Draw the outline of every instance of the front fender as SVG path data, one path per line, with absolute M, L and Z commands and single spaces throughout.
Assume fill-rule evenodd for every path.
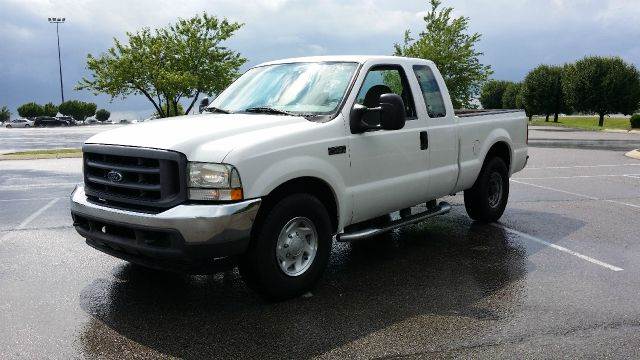
M 323 181 L 329 185 L 333 191 L 338 211 L 339 227 L 341 229 L 346 221 L 350 218 L 352 204 L 349 196 L 345 196 L 345 181 L 339 170 L 331 163 L 324 159 L 304 155 L 300 155 L 280 160 L 270 164 L 266 168 L 262 166 L 246 164 L 240 165 L 239 170 L 242 178 L 245 197 L 250 198 L 264 197 L 273 191 L 277 187 L 286 182 L 297 178 L 306 177 L 311 177 L 319 179 Z

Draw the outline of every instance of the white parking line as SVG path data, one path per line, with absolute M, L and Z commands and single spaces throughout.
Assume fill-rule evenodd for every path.
M 596 197 L 567 191 L 549 187 L 540 185 L 533 184 L 512 179 L 510 181 L 517 183 L 531 186 L 547 190 L 563 193 L 592 200 L 604 201 L 620 205 L 631 207 L 636 209 L 640 209 L 640 205 L 631 204 L 615 200 L 605 199 L 601 199 Z
M 599 198 L 593 197 L 588 195 L 580 194 L 572 192 L 561 190 L 545 186 L 533 184 L 513 179 L 511 179 L 511 181 L 517 183 L 531 186 L 547 190 L 559 192 L 575 196 L 589 199 L 594 200 L 600 200 Z
M 588 165 L 566 166 L 544 167 L 528 167 L 525 169 L 529 170 L 550 169 L 562 169 L 583 168 L 589 168 L 610 167 L 614 167 L 635 166 L 640 166 L 640 163 L 631 163 L 627 164 L 616 164 L 594 165 Z
M 23 229 L 30 223 L 39 216 L 45 211 L 55 204 L 58 200 L 58 198 L 53 199 L 44 206 L 32 214 L 24 220 L 16 227 L 5 234 L 0 238 L 0 242 L 1 242 L 8 238 L 15 230 L 19 230 Z
M 604 262 L 585 255 L 579 253 L 569 249 L 532 236 L 514 229 L 512 229 L 501 224 L 493 223 L 492 226 L 502 229 L 510 233 L 517 235 L 522 238 L 535 242 L 566 253 L 613 271 L 620 271 L 624 270 L 624 269 Z
M 584 178 L 588 178 L 611 177 L 626 177 L 639 178 L 640 174 L 604 174 L 600 175 L 583 175 L 567 176 L 535 177 L 518 177 L 515 179 L 522 180 L 534 180 L 555 179 L 563 179 Z

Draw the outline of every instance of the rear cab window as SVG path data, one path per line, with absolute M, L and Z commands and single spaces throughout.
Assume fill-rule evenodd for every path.
M 413 69 L 420 86 L 427 110 L 428 116 L 431 118 L 439 118 L 447 116 L 447 112 L 440 88 L 438 84 L 435 76 L 431 68 L 426 65 L 414 65 Z

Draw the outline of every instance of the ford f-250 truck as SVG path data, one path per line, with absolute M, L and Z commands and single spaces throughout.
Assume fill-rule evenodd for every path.
M 335 56 L 289 59 L 260 64 L 243 74 L 207 107 L 205 113 L 133 125 L 97 134 L 83 144 L 84 182 L 71 194 L 71 211 L 75 227 L 89 245 L 101 251 L 140 265 L 189 271 L 196 265 L 236 258 L 241 274 L 251 288 L 272 299 L 284 299 L 302 294 L 315 286 L 328 262 L 333 241 L 349 242 L 369 237 L 450 211 L 450 205 L 434 200 L 463 191 L 467 214 L 474 220 L 491 223 L 501 217 L 508 200 L 510 175 L 524 168 L 527 161 L 527 121 L 521 111 L 467 111 L 456 116 L 442 77 L 432 62 L 419 59 L 379 56 Z M 411 212 L 411 206 L 427 203 L 423 212 Z M 392 218 L 384 215 L 400 211 Z

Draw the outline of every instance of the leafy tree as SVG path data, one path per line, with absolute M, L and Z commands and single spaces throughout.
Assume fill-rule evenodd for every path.
M 6 122 L 10 120 L 11 113 L 7 107 L 6 106 L 2 106 L 0 109 L 0 123 L 2 123 Z
M 44 110 L 42 106 L 32 102 L 21 105 L 22 106 L 18 107 L 17 109 L 19 116 L 20 116 L 24 118 L 33 118 L 38 116 L 42 116 L 44 114 Z
M 510 82 L 507 86 L 503 94 L 502 99 L 502 108 L 507 109 L 522 109 L 522 107 L 518 106 L 517 98 L 521 91 L 521 83 L 516 83 Z
M 484 109 L 503 109 L 503 96 L 507 88 L 511 84 L 511 82 L 495 80 L 490 80 L 485 83 L 482 87 L 479 100 L 481 104 Z
M 630 122 L 631 128 L 636 129 L 640 128 L 640 114 L 635 114 L 630 117 Z
M 534 114 L 538 114 L 545 115 L 545 121 L 549 121 L 549 115 L 554 114 L 554 122 L 557 122 L 559 113 L 570 112 L 564 98 L 562 83 L 563 73 L 563 68 L 559 66 L 540 65 L 529 73 L 526 77 L 523 84 L 525 106 Z
M 431 9 L 424 18 L 426 25 L 424 31 L 420 33 L 418 39 L 412 39 L 409 29 L 405 32 L 403 44 L 395 44 L 395 55 L 420 58 L 432 60 L 438 67 L 443 76 L 455 108 L 472 107 L 472 100 L 476 98 L 482 84 L 493 73 L 490 66 L 481 64 L 478 57 L 484 54 L 476 50 L 475 46 L 482 36 L 478 33 L 468 34 L 469 18 L 465 17 L 452 18 L 451 14 L 454 8 L 448 7 L 440 9 L 441 0 L 430 0 Z
M 60 113 L 66 116 L 70 116 L 78 121 L 84 121 L 87 117 L 91 117 L 95 114 L 97 106 L 95 103 L 91 103 L 75 100 L 69 100 L 71 101 L 66 101 L 60 104 L 59 109 Z
M 58 111 L 58 106 L 54 105 L 53 103 L 49 102 L 43 106 L 43 112 L 44 116 L 47 116 L 54 117 L 57 115 Z
M 533 114 L 531 110 L 527 105 L 525 99 L 525 94 L 523 83 L 519 83 L 519 90 L 516 96 L 515 103 L 516 104 L 515 108 L 520 109 L 524 109 L 525 113 L 529 120 L 530 121 L 532 120 Z
M 162 107 L 162 111 L 164 112 L 166 118 L 167 117 L 173 117 L 183 115 L 185 114 L 185 111 L 183 107 L 180 103 L 177 103 L 177 107 L 174 107 L 173 105 L 165 103 Z M 156 112 L 154 115 L 159 116 L 159 113 Z M 168 106 L 169 108 L 166 107 Z
M 167 117 L 166 108 L 177 109 L 182 98 L 191 98 L 185 113 L 190 112 L 200 94 L 221 93 L 238 75 L 238 69 L 247 61 L 240 54 L 225 47 L 222 43 L 232 37 L 242 24 L 204 14 L 187 19 L 179 19 L 177 23 L 164 28 L 153 30 L 145 28 L 135 33 L 127 33 L 127 42 L 114 41 L 114 46 L 99 56 L 88 55 L 87 66 L 92 74 L 91 78 L 83 78 L 76 88 L 90 90 L 97 94 L 105 93 L 114 98 L 135 95 L 143 95 L 152 103 L 157 113 L 162 117 Z
M 640 108 L 640 74 L 635 66 L 627 63 L 618 57 L 605 57 L 591 56 L 578 61 L 574 64 L 566 67 L 563 84 L 564 92 L 571 106 L 577 111 L 581 112 L 598 114 L 599 118 L 598 126 L 604 126 L 604 116 L 613 113 L 631 114 Z
M 110 112 L 104 109 L 99 109 L 101 110 L 97 110 L 95 114 L 96 120 L 101 121 L 99 122 L 104 122 L 108 120 L 111 114 L 110 113 Z

